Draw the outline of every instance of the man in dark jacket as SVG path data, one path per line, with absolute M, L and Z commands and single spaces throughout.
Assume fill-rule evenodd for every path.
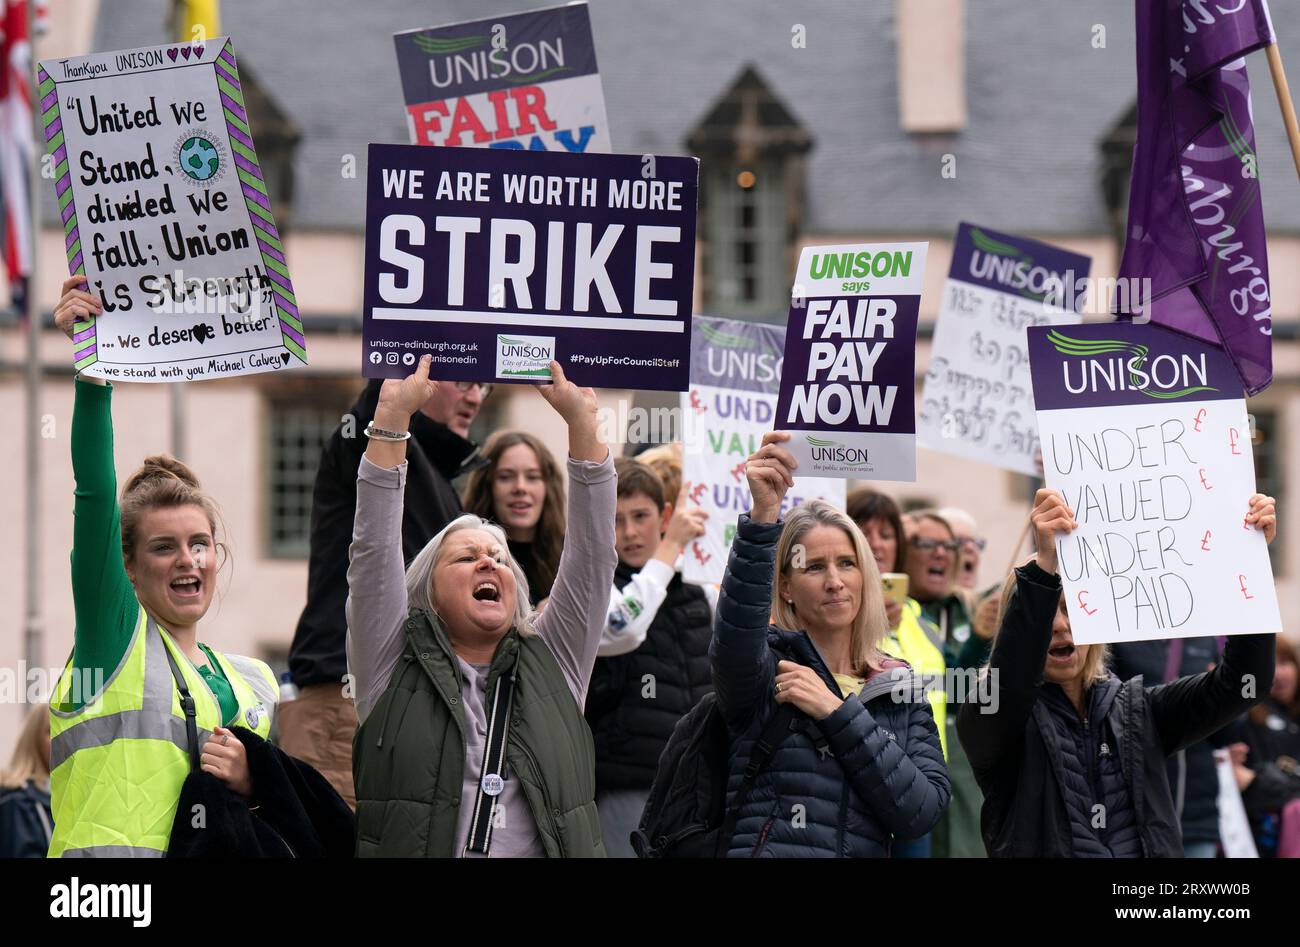
M 1214 747 L 1223 745 L 1225 738 L 1217 733 L 1171 756 L 1166 762 L 1176 810 L 1180 816 L 1185 857 L 1215 858 L 1219 840 L 1218 779 L 1213 754 Z M 1112 646 L 1112 666 L 1119 679 L 1126 681 L 1141 674 L 1148 687 L 1206 671 L 1220 661 L 1221 640 L 1211 637 L 1121 643 Z
M 373 418 L 382 380 L 371 381 L 324 446 L 313 490 L 307 601 L 296 630 L 289 656 L 290 673 L 299 689 L 298 699 L 280 704 L 277 712 L 279 743 L 287 753 L 306 761 L 324 775 L 351 806 L 355 807 L 351 756 L 357 718 L 347 671 L 345 648 L 348 552 L 355 518 L 357 470 L 368 440 L 363 433 Z M 483 463 L 467 432 L 491 387 L 474 383 L 439 382 L 423 410 L 412 418 L 407 452 L 408 474 L 402 530 L 404 556 L 408 562 L 451 520 L 464 513 L 452 481 Z

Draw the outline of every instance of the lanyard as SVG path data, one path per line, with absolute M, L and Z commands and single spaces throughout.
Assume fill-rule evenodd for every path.
M 467 852 L 485 855 L 489 853 L 494 817 L 498 799 L 505 786 L 506 770 L 505 752 L 507 743 L 517 672 L 513 667 L 509 672 L 499 675 L 493 693 L 487 724 L 487 737 L 484 749 L 478 792 L 466 847 Z
M 187 741 L 191 763 L 191 771 L 198 771 L 200 767 L 200 761 L 196 717 L 196 706 L 174 657 L 164 643 L 159 641 L 166 655 L 180 695 L 180 702 L 186 718 Z

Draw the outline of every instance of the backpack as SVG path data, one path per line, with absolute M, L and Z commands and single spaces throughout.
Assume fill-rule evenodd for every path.
M 756 741 L 732 805 L 727 807 L 727 788 L 730 736 L 715 694 L 709 693 L 679 720 L 660 758 L 638 829 L 631 834 L 631 845 L 639 858 L 710 858 L 725 857 L 740 808 L 777 749 L 790 732 L 792 721 L 802 713 L 790 704 L 780 704 Z

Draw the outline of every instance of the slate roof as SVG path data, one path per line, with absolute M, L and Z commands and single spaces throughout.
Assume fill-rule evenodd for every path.
M 1013 233 L 1110 233 L 1100 189 L 1100 141 L 1135 99 L 1133 0 L 1090 0 L 1086 3 L 1033 0 L 971 0 L 967 4 L 967 129 L 953 137 L 911 136 L 898 126 L 893 0 L 592 0 L 593 26 L 614 146 L 622 152 L 684 154 L 686 136 L 748 64 L 755 64 L 775 94 L 806 124 L 816 143 L 809 159 L 807 229 L 814 232 L 951 234 L 958 220 L 974 219 Z M 555 0 L 370 0 L 224 0 L 222 29 L 302 133 L 296 167 L 295 227 L 363 230 L 365 145 L 370 141 L 407 141 L 391 33 L 553 4 Z M 1263 55 L 1253 55 L 1251 67 L 1269 230 L 1300 231 L 1300 195 Z M 163 42 L 166 0 L 113 0 L 101 4 L 95 42 L 97 51 Z M 1300 80 L 1300 4 L 1274 3 L 1273 16 L 1293 77 Z M 940 157 L 949 151 L 957 156 L 957 180 L 939 178 Z M 355 180 L 341 177 L 341 159 L 351 153 L 360 162 Z M 807 27 L 807 49 L 791 48 L 792 24 Z M 1094 23 L 1106 26 L 1106 48 L 1091 46 Z

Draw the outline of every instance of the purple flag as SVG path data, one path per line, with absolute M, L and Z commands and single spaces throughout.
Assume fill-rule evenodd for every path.
M 1252 396 L 1272 381 L 1271 312 L 1265 235 L 1245 55 L 1274 42 L 1266 0 L 1141 0 L 1137 5 L 1138 134 L 1133 158 L 1127 236 L 1119 272 L 1121 288 L 1130 279 L 1150 278 L 1149 294 L 1115 302 L 1120 317 L 1150 316 L 1150 321 L 1224 348 Z

